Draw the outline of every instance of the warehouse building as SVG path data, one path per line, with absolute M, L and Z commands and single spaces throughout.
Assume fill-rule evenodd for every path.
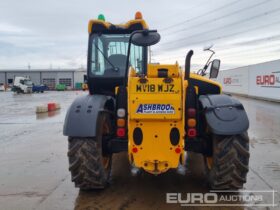
M 38 69 L 18 70 L 9 69 L 5 70 L 0 70 L 0 84 L 5 84 L 9 86 L 13 86 L 14 78 L 17 76 L 26 76 L 30 77 L 30 78 L 35 85 L 38 85 L 43 84 L 47 86 L 51 90 L 55 89 L 56 85 L 61 84 L 62 84 L 66 85 L 67 89 L 73 89 L 77 83 L 83 83 L 84 81 L 84 77 L 86 74 L 86 70 L 84 69 Z

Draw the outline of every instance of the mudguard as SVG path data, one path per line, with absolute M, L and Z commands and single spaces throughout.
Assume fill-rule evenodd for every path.
M 115 102 L 113 98 L 109 96 L 101 95 L 87 95 L 85 96 L 81 96 L 75 99 L 75 100 L 70 107 L 67 112 L 64 124 L 63 134 L 66 136 L 79 137 L 94 137 L 96 134 L 96 129 L 97 119 L 100 112 L 107 110 L 113 109 Z
M 205 117 L 208 125 L 211 132 L 218 135 L 233 135 L 240 134 L 245 131 L 247 131 L 249 127 L 249 121 L 245 110 L 242 104 L 238 100 L 231 97 L 227 95 L 203 95 L 199 97 L 200 103 L 204 111 Z

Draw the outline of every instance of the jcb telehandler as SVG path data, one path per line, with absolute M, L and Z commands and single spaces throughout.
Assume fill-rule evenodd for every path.
M 189 51 L 186 57 L 184 72 L 178 64 L 172 65 L 147 64 L 148 47 L 159 42 L 160 36 L 155 29 L 150 31 L 140 12 L 136 12 L 135 19 L 121 25 L 115 25 L 105 21 L 104 15 L 100 15 L 98 19 L 89 21 L 88 29 L 89 33 L 87 75 L 88 80 L 89 94 L 77 98 L 70 107 L 66 116 L 64 127 L 64 135 L 69 136 L 69 148 L 68 155 L 72 180 L 81 190 L 103 188 L 107 185 L 112 163 L 112 154 L 127 151 L 133 173 L 141 170 L 156 175 L 163 173 L 170 169 L 185 169 L 187 157 L 189 151 L 203 154 L 211 189 L 240 189 L 246 181 L 246 175 L 248 171 L 249 153 L 249 141 L 247 133 L 249 122 L 245 110 L 239 101 L 227 95 L 222 94 L 222 89 L 220 84 L 203 76 L 209 65 L 211 79 L 217 77 L 220 65 L 220 60 L 209 60 L 202 71 L 197 74 L 190 72 L 190 62 L 193 51 Z

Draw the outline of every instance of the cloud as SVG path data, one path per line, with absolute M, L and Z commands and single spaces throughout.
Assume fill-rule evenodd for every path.
M 50 0 L 46 1 L 30 0 L 21 1 L 15 0 L 0 0 L 0 68 L 14 68 L 25 67 L 29 61 L 33 67 L 46 68 L 52 63 L 52 67 L 59 66 L 63 68 L 86 66 L 87 38 L 87 28 L 88 20 L 96 17 L 102 12 L 107 20 L 114 23 L 121 23 L 133 18 L 136 11 L 140 10 L 151 28 L 157 28 L 161 34 L 162 39 L 158 46 L 153 47 L 154 61 L 174 63 L 178 59 L 183 66 L 185 53 L 191 48 L 195 50 L 194 62 L 197 66 L 203 65 L 208 54 L 202 51 L 203 45 L 214 42 L 217 56 L 222 59 L 222 68 L 229 66 L 247 65 L 249 63 L 270 60 L 277 49 L 273 48 L 273 43 L 278 43 L 280 19 L 280 2 L 276 0 L 201 0 L 191 1 L 179 0 L 171 2 L 167 0 L 140 1 L 132 0 L 117 0 L 111 1 L 83 0 L 79 1 L 71 0 Z M 246 49 L 253 51 L 256 48 L 256 54 L 255 58 L 248 56 L 246 61 Z M 272 24 L 278 20 L 279 24 Z M 265 51 L 265 46 L 269 46 Z
M 25 33 L 29 31 L 28 29 L 24 28 L 18 26 L 3 22 L 0 22 L 0 34 L 6 34 L 4 33 L 11 34 L 21 34 Z

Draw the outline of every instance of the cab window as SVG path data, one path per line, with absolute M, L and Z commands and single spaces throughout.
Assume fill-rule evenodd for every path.
M 104 34 L 100 35 L 94 34 L 92 35 L 91 54 L 90 67 L 92 76 L 103 77 L 124 77 L 127 59 L 128 49 L 128 43 L 130 35 L 128 34 Z M 143 71 L 143 47 L 137 46 L 132 44 L 130 54 L 129 61 L 129 65 L 135 69 L 137 73 L 141 74 Z

